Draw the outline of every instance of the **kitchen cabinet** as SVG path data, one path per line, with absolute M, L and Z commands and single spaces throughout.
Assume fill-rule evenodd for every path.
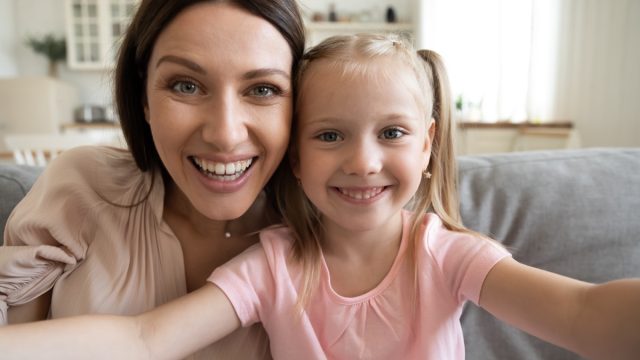
M 112 67 L 115 61 L 120 43 L 121 36 L 128 25 L 137 5 L 139 0 L 65 0 L 67 44 L 67 61 L 70 69 L 79 70 L 100 70 Z

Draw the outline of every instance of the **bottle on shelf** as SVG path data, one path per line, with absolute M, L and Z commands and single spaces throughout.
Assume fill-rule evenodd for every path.
M 386 22 L 389 23 L 396 23 L 397 21 L 397 19 L 395 11 L 393 7 L 392 6 L 388 6 L 386 12 Z
M 335 22 L 338 20 L 337 15 L 335 8 L 335 4 L 333 3 L 332 2 L 329 6 L 329 10 L 328 19 L 330 22 Z

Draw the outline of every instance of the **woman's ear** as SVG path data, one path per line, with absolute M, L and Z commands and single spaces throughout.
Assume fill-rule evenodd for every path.
M 149 122 L 149 108 L 147 102 L 145 101 L 143 105 L 144 114 L 145 120 L 148 124 Z

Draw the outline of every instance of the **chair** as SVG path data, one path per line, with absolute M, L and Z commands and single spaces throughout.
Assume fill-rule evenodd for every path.
M 61 152 L 68 149 L 85 145 L 108 145 L 121 146 L 120 138 L 112 136 L 90 136 L 87 134 L 13 134 L 5 136 L 5 143 L 8 149 L 13 152 L 14 159 L 15 163 L 21 165 L 40 166 L 44 166 Z

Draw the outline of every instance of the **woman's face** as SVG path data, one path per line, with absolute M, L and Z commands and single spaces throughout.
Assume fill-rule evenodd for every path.
M 146 117 L 161 160 L 175 183 L 178 202 L 186 200 L 199 212 L 210 219 L 223 220 L 238 218 L 251 206 L 282 159 L 288 143 L 292 110 L 292 96 L 291 77 L 292 55 L 287 42 L 269 22 L 230 4 L 205 2 L 187 8 L 174 19 L 157 39 L 148 66 Z

